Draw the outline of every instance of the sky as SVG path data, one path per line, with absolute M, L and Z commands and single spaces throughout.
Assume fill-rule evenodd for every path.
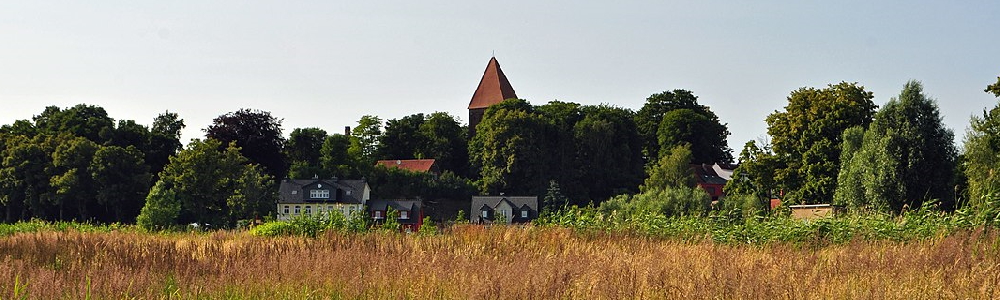
M 264 110 L 281 119 L 286 136 L 295 128 L 318 127 L 337 134 L 366 114 L 390 120 L 417 113 L 447 112 L 467 122 L 467 106 L 489 60 L 494 54 L 519 97 L 539 106 L 553 100 L 591 104 L 606 104 L 638 110 L 651 94 L 677 89 L 690 90 L 728 125 L 734 157 L 749 140 L 766 140 L 766 116 L 785 107 L 789 93 L 802 87 L 823 87 L 843 81 L 856 82 L 875 94 L 874 102 L 880 106 L 898 94 L 908 80 L 921 80 L 926 94 L 937 100 L 946 125 L 954 130 L 959 148 L 970 118 L 997 104 L 997 99 L 982 90 L 1000 76 L 1000 2 L 992 1 L 535 1 L 0 1 L 0 125 L 33 117 L 49 106 L 69 107 L 81 103 L 101 106 L 116 120 L 131 119 L 148 126 L 160 112 L 176 112 L 187 124 L 182 140 L 201 138 L 214 117 L 243 108 Z

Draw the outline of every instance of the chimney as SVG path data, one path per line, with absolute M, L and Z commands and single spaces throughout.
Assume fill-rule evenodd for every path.
M 344 129 L 345 130 L 344 133 L 345 136 L 350 136 L 351 134 L 350 126 L 345 126 Z

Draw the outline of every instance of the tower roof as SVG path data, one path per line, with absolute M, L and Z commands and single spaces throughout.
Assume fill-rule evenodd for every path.
M 482 78 L 471 100 L 468 109 L 485 108 L 501 102 L 505 99 L 512 98 L 517 98 L 514 90 L 506 77 L 502 71 L 495 57 L 492 57 L 489 62 Z

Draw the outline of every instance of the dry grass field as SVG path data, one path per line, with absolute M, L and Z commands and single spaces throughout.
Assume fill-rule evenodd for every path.
M 151 234 L 123 231 L 104 233 L 69 231 L 24 232 L 0 238 L 0 299 L 175 299 L 214 298 L 237 299 L 701 299 L 1000 299 L 1000 244 L 994 232 L 967 231 L 925 241 L 901 242 L 857 242 L 819 247 L 776 244 L 738 246 L 701 242 L 683 242 L 614 234 L 578 234 L 567 229 L 530 227 L 492 228 L 461 226 L 439 235 L 425 236 L 378 233 L 354 234 L 329 233 L 318 238 L 266 238 L 250 236 L 244 232 L 218 232 L 207 234 Z

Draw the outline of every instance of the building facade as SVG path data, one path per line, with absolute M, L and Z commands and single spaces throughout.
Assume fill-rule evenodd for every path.
M 538 206 L 538 196 L 472 196 L 470 215 L 470 222 L 476 224 L 487 224 L 498 223 L 509 224 L 526 223 L 539 217 Z
M 289 220 L 297 217 L 308 216 L 320 217 L 336 211 L 349 218 L 358 213 L 365 214 L 365 206 L 370 198 L 370 188 L 365 180 L 353 180 L 323 179 L 314 178 L 314 179 L 303 180 L 283 179 L 280 185 L 277 206 L 277 220 Z

